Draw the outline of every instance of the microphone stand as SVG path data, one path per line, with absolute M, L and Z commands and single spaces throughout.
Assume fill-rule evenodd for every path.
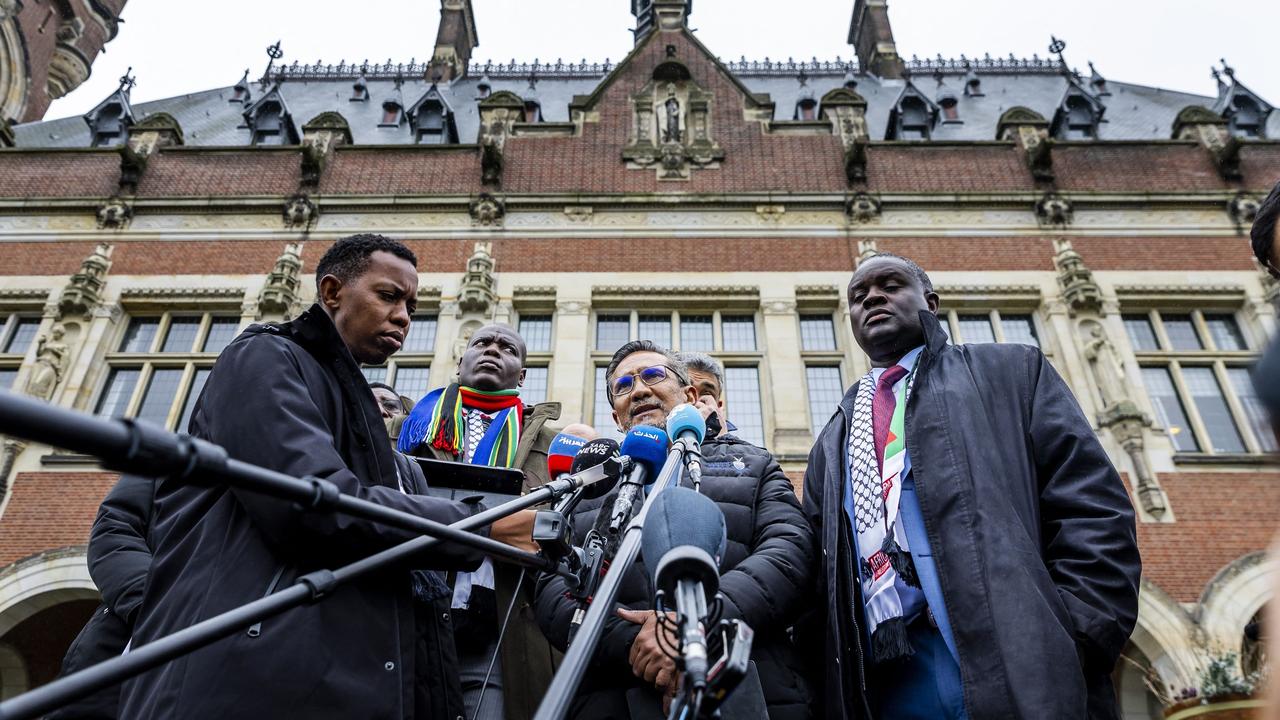
M 676 443 L 672 447 L 639 512 L 626 527 L 614 558 L 591 603 L 579 631 L 571 643 L 535 715 L 533 720 L 560 720 L 566 716 L 581 680 L 600 640 L 608 614 L 613 612 L 615 602 L 623 577 L 630 568 L 640 551 L 641 532 L 648 512 L 655 498 L 664 490 L 679 483 L 686 450 L 682 444 Z
M 445 541 L 467 546 L 527 567 L 568 575 L 555 562 L 470 533 L 510 514 L 561 497 L 590 482 L 602 479 L 606 472 L 595 468 L 553 481 L 525 495 L 448 526 L 339 493 L 334 484 L 314 478 L 302 480 L 228 458 L 222 447 L 183 435 L 177 435 L 130 420 L 109 420 L 53 406 L 0 390 L 0 432 L 102 457 L 108 469 L 143 469 L 144 474 L 159 474 L 184 479 L 197 472 L 241 487 L 303 502 L 310 509 L 340 511 L 429 535 L 410 540 L 335 570 L 318 570 L 302 576 L 290 587 L 203 621 L 113 658 L 0 703 L 0 719 L 17 720 L 36 718 L 71 701 L 116 684 L 291 609 L 323 599 L 341 585 L 390 566 L 410 562 L 421 553 Z

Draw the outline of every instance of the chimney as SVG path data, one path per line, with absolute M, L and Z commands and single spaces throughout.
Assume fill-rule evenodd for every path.
M 853 46 L 862 72 L 889 79 L 903 78 L 905 67 L 897 52 L 888 14 L 887 0 L 856 0 L 847 41 Z
M 631 12 L 636 18 L 636 27 L 634 31 L 635 41 L 637 45 L 654 30 L 678 30 L 685 27 L 688 15 L 692 12 L 692 0 L 631 0 Z
M 471 0 L 441 0 L 441 15 L 434 52 L 425 79 L 434 82 L 447 82 L 464 76 L 473 51 L 478 45 L 478 38 Z

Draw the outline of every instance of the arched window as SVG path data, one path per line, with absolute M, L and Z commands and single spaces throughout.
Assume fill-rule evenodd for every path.
M 952 97 L 942 98 L 939 104 L 942 110 L 942 114 L 944 122 L 959 122 L 958 102 L 956 98 Z
M 379 124 L 380 127 L 399 127 L 403 116 L 403 109 L 399 102 L 394 100 L 388 100 L 383 102 L 383 111 L 382 118 Z
M 537 123 L 543 121 L 540 103 L 535 100 L 525 100 L 525 121 L 531 123 Z
M 818 103 L 812 98 L 804 98 L 797 102 L 794 120 L 800 120 L 811 121 L 817 119 Z

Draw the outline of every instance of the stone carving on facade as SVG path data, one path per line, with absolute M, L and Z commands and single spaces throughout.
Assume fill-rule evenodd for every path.
M 1073 205 L 1067 198 L 1055 192 L 1047 192 L 1035 205 L 1036 218 L 1042 226 L 1053 227 L 1064 227 L 1072 223 L 1073 213 Z
M 119 196 L 114 196 L 99 207 L 96 214 L 99 229 L 122 229 L 128 225 L 133 216 L 132 205 Z
M 286 245 L 284 251 L 278 258 L 258 296 L 255 317 L 260 320 L 287 320 L 293 315 L 300 301 L 301 275 L 301 243 L 291 243 Z
M 348 121 L 339 112 L 329 111 L 322 113 L 303 125 L 301 179 L 304 186 L 311 187 L 318 186 L 322 174 L 336 147 L 353 142 Z
M 879 254 L 877 242 L 874 238 L 863 240 L 858 240 L 858 264 L 864 263 Z
M 1227 203 L 1227 211 L 1229 216 L 1239 232 L 1243 232 L 1245 228 L 1251 226 L 1261 206 L 1261 201 L 1255 196 L 1244 191 L 1240 191 Z
M 677 62 L 669 61 L 658 68 L 653 79 L 632 97 L 633 115 L 632 136 L 622 155 L 629 169 L 655 169 L 659 180 L 688 180 L 693 170 L 718 167 L 725 154 L 712 135 L 711 105 L 712 94 L 692 81 L 686 68 Z
M 479 105 L 480 121 L 479 142 L 481 149 L 482 182 L 487 185 L 500 185 L 504 166 L 505 141 L 512 135 L 516 123 L 526 121 L 524 100 L 510 91 L 499 91 L 480 101 Z
M 28 375 L 25 390 L 26 394 L 45 401 L 49 401 L 66 370 L 68 361 L 69 347 L 63 339 L 66 331 L 62 323 L 58 322 L 51 327 L 46 336 L 42 337 L 37 346 L 37 356 Z
M 184 145 L 184 136 L 180 124 L 171 114 L 163 112 L 158 112 L 149 115 L 138 122 L 128 127 L 128 141 L 120 147 L 121 161 L 121 171 L 119 183 L 122 193 L 134 193 L 151 157 L 161 148 Z
M 27 446 L 27 442 L 14 438 L 3 438 L 3 444 L 0 448 L 0 504 L 4 501 L 8 488 L 8 479 L 12 472 L 16 459 Z
M 881 214 L 882 205 L 879 199 L 865 192 L 858 192 L 846 202 L 846 214 L 851 220 L 863 224 L 868 223 L 879 218 Z
M 102 294 L 106 281 L 106 276 L 111 264 L 110 257 L 114 246 L 107 243 L 99 243 L 92 254 L 83 261 L 79 270 L 73 275 L 61 294 L 58 305 L 58 317 L 80 316 L 87 317 L 102 303 Z
M 483 327 L 483 323 L 479 320 L 472 319 L 465 322 L 460 326 L 458 335 L 455 339 L 451 358 L 451 365 L 455 368 L 459 366 L 462 357 L 469 343 L 471 338 L 478 329 Z
M 786 209 L 785 205 L 775 204 L 764 204 L 755 206 L 755 212 L 761 219 L 767 223 L 778 223 L 786 213 Z
M 1065 302 L 1072 315 L 1082 312 L 1102 313 L 1102 291 L 1094 279 L 1090 270 L 1068 239 L 1054 239 L 1055 250 L 1054 263 L 1057 270 L 1057 279 Z
M 1151 419 L 1140 410 L 1132 398 L 1121 358 L 1101 323 L 1091 319 L 1080 322 L 1079 329 L 1084 355 L 1099 391 L 1103 409 L 1098 415 L 1098 426 L 1108 428 L 1129 457 L 1135 473 L 1134 486 L 1143 510 L 1156 519 L 1162 518 L 1167 510 L 1167 503 L 1146 458 L 1144 439 L 1145 430 L 1151 426 Z
M 1173 124 L 1173 135 L 1174 139 L 1193 140 L 1199 143 L 1209 155 L 1220 176 L 1227 180 L 1239 180 L 1242 176 L 1239 168 L 1241 143 L 1229 130 L 1228 121 L 1222 116 L 1205 107 L 1195 105 L 1186 107 L 1178 113 Z
M 308 227 L 319 217 L 319 208 L 306 194 L 300 193 L 291 197 L 283 206 L 282 215 L 286 228 Z
M 867 151 L 870 143 L 870 138 L 865 116 L 867 105 L 866 100 L 852 89 L 846 88 L 838 88 L 829 92 L 822 97 L 820 105 L 822 116 L 832 123 L 833 132 L 841 141 L 846 178 L 849 183 L 866 182 Z
M 761 310 L 763 315 L 792 315 L 796 313 L 797 308 L 797 304 L 795 300 L 791 298 L 764 298 L 761 302 Z
M 488 315 L 496 302 L 496 280 L 494 274 L 495 263 L 491 254 L 492 244 L 484 240 L 475 244 L 473 253 L 469 260 L 459 291 L 458 304 L 460 313 Z
M 586 224 L 591 222 L 594 216 L 594 209 L 590 206 L 566 206 L 563 211 L 565 216 L 570 222 Z
M 574 315 L 580 316 L 589 314 L 590 310 L 590 303 L 585 300 L 572 300 L 565 300 L 557 301 L 556 306 L 556 313 L 563 316 Z
M 1019 146 L 1026 164 L 1036 181 L 1048 183 L 1053 181 L 1055 177 L 1052 162 L 1052 152 L 1053 142 L 1049 135 L 1050 123 L 1040 114 L 1026 107 L 1016 106 L 1005 112 L 1000 118 L 997 124 L 997 139 L 1015 142 Z
M 488 193 L 482 193 L 470 204 L 470 213 L 473 225 L 488 227 L 495 227 L 503 225 L 505 217 L 505 205 L 504 201 Z

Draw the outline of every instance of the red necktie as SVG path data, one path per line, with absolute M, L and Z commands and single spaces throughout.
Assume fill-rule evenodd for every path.
M 896 406 L 896 398 L 892 387 L 909 372 L 902 365 L 895 365 L 886 369 L 881 375 L 878 382 L 873 400 L 872 416 L 874 441 L 878 468 L 882 468 L 883 464 L 885 448 L 888 443 L 888 437 L 893 416 Z

